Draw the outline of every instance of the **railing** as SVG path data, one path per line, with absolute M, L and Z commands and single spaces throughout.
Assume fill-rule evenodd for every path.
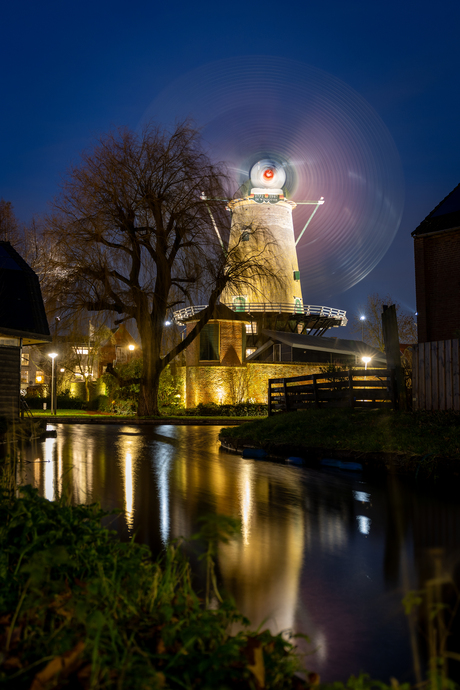
M 394 372 L 389 370 L 377 369 L 361 369 L 341 372 L 315 374 L 286 378 L 272 379 L 268 380 L 268 414 L 272 415 L 274 411 L 291 411 L 313 407 L 344 407 L 395 408 L 395 395 Z
M 329 318 L 340 320 L 342 325 L 346 325 L 347 321 L 346 316 L 346 311 L 325 306 L 313 305 L 300 305 L 292 303 L 227 303 L 223 302 L 223 304 L 233 311 L 237 312 L 254 313 L 277 313 L 290 314 L 302 316 L 313 316 Z M 174 312 L 174 320 L 178 322 L 195 315 L 205 309 L 207 305 L 201 305 L 197 306 L 190 306 Z

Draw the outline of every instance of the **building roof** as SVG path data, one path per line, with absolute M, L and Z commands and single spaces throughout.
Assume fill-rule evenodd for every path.
M 412 237 L 431 233 L 460 228 L 460 184 L 441 201 L 412 233 Z
M 0 334 L 9 337 L 23 338 L 23 343 L 28 344 L 51 341 L 50 333 L 42 298 L 38 277 L 30 267 L 15 250 L 9 242 L 0 241 Z
M 364 356 L 371 357 L 373 364 L 382 364 L 386 366 L 386 355 L 379 350 L 360 341 L 320 336 L 303 335 L 294 333 L 267 330 L 263 330 L 262 333 L 270 338 L 271 344 L 276 343 L 282 343 L 291 347 L 306 350 L 336 354 L 354 355 L 360 359 Z M 257 357 L 259 350 L 258 350 L 248 357 L 248 361 Z

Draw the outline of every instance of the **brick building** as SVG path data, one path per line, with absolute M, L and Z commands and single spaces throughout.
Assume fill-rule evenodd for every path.
M 296 376 L 320 372 L 324 366 L 331 363 L 348 366 L 362 366 L 362 356 L 370 357 L 374 366 L 386 366 L 386 360 L 384 354 L 362 342 L 280 331 L 273 331 L 259 328 L 254 316 L 246 312 L 235 312 L 220 303 L 215 309 L 212 318 L 186 350 L 186 362 L 183 394 L 187 408 L 194 407 L 200 403 L 233 404 L 249 400 L 258 403 L 267 402 L 268 379 L 272 378 Z M 186 321 L 187 334 L 191 331 L 198 319 L 198 314 L 192 314 Z M 255 349 L 251 347 L 254 338 L 260 335 L 262 344 Z
M 416 293 L 418 320 L 418 343 L 449 340 L 460 337 L 460 184 L 425 218 L 412 234 L 414 238 Z

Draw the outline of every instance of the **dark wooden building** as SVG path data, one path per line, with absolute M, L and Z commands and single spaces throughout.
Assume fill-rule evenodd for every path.
M 412 234 L 414 238 L 416 293 L 418 320 L 418 342 L 422 343 L 455 339 L 460 337 L 460 184 L 425 218 Z
M 51 338 L 44 307 L 39 282 L 35 273 L 16 251 L 9 242 L 0 241 L 0 415 L 13 418 L 19 415 L 20 380 L 22 349 L 23 345 L 51 342 Z

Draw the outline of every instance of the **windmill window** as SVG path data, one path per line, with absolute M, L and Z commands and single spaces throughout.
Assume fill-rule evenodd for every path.
M 294 271 L 293 274 L 294 281 L 299 281 L 300 279 L 300 271 L 296 270 L 298 271 Z
M 236 296 L 238 297 L 234 297 L 233 302 L 234 310 L 237 312 L 244 312 L 246 309 L 246 298 L 242 296 Z
M 249 241 L 250 235 L 251 234 L 247 231 L 244 231 L 242 234 L 242 238 L 241 236 L 242 241 Z
M 200 360 L 211 361 L 219 361 L 219 324 L 207 324 L 200 333 Z

